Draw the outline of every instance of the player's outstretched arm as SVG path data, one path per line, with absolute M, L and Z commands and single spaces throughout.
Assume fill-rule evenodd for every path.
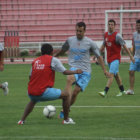
M 132 62 L 135 63 L 135 59 L 134 58 L 131 54 L 129 50 L 126 46 L 127 45 L 123 45 L 123 47 L 128 54 Z
M 98 59 L 98 61 L 100 64 L 104 73 L 107 78 L 111 77 L 110 76 L 110 73 L 108 72 L 107 71 L 104 64 L 102 57 L 103 56 L 100 56 L 96 59 Z
M 66 70 L 62 73 L 65 75 L 69 75 L 76 74 L 81 74 L 83 71 L 80 69 L 78 69 L 74 71 Z
M 53 55 L 55 57 L 57 57 L 62 55 L 66 52 L 65 51 L 61 49 L 61 50 L 56 51 Z
M 63 44 L 63 45 L 61 49 L 62 50 L 59 50 L 52 54 L 55 54 L 52 56 L 57 57 L 63 55 L 67 50 L 68 52 L 69 46 L 69 45 L 67 41 Z
M 102 43 L 102 46 L 100 48 L 100 52 L 103 53 L 105 48 L 105 47 Z

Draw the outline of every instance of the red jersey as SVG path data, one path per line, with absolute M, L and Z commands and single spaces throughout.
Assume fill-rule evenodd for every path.
M 108 32 L 106 32 L 104 38 L 105 36 L 105 44 L 107 51 L 107 62 L 110 63 L 115 60 L 118 59 L 120 61 L 121 57 L 121 53 L 120 55 L 121 49 L 121 45 L 116 44 L 116 38 L 117 32 L 112 33 L 112 35 L 108 35 Z
M 42 95 L 42 94 L 45 90 L 48 87 L 52 87 L 54 86 L 55 72 L 55 71 L 51 69 L 51 64 L 52 56 L 47 55 L 43 55 L 39 57 L 34 60 L 32 64 L 32 72 L 29 83 L 28 84 L 28 94 L 37 96 Z

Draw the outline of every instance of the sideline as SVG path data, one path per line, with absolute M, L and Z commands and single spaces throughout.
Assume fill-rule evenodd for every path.
M 29 139 L 27 140 L 32 139 L 50 139 L 48 140 L 52 139 L 55 140 L 53 139 L 58 139 L 62 140 L 62 139 L 66 140 L 70 140 L 74 139 L 75 140 L 75 139 L 80 140 L 78 139 L 83 140 L 140 140 L 139 138 L 122 138 L 108 137 L 88 137 L 74 136 L 58 137 L 60 136 L 56 137 L 58 136 L 50 137 L 52 136 L 48 137 L 50 136 L 12 136 L 14 137 L 10 136 L 0 136 L 0 139 L 9 139 L 7 140 L 11 139 L 15 140 L 16 139 Z
M 71 108 L 140 108 L 140 106 L 71 106 Z M 57 108 L 61 108 L 63 106 L 57 106 L 53 105 Z M 34 106 L 40 108 L 44 107 L 46 106 Z

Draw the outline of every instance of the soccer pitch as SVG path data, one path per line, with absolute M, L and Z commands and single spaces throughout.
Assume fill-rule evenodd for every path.
M 5 65 L 5 70 L 2 72 L 0 72 L 0 82 L 8 81 L 10 91 L 8 96 L 4 96 L 1 89 L 0 92 L 0 139 L 3 140 L 44 140 L 42 139 L 51 140 L 140 140 L 140 77 L 140 73 L 136 72 L 135 75 L 135 95 L 126 95 L 119 97 L 115 97 L 119 90 L 116 83 L 115 79 L 106 98 L 103 98 L 97 94 L 99 91 L 103 91 L 107 80 L 102 71 L 99 65 L 92 64 L 92 77 L 90 82 L 88 86 L 84 92 L 79 94 L 76 102 L 71 108 L 70 115 L 76 123 L 75 125 L 61 125 L 62 120 L 57 118 L 58 115 L 61 109 L 61 100 L 52 101 L 48 102 L 44 102 L 38 103 L 32 113 L 28 117 L 26 121 L 25 125 L 21 126 L 17 125 L 18 120 L 20 119 L 26 105 L 29 101 L 27 94 L 28 75 L 29 75 L 31 65 L 21 64 L 17 65 L 13 64 L 12 65 L 8 64 L 10 65 Z M 120 74 L 126 91 L 129 86 L 129 76 L 128 74 L 129 64 L 125 63 L 120 65 Z M 56 116 L 52 119 L 48 119 L 44 117 L 42 112 L 45 105 L 49 105 L 50 104 L 56 106 Z M 63 74 L 57 72 L 56 75 L 55 87 L 63 90 L 66 83 L 66 76 L 62 75 Z

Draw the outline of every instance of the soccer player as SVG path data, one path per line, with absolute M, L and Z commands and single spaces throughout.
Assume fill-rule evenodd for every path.
M 115 27 L 116 23 L 115 20 L 111 19 L 108 22 L 108 33 L 107 31 L 104 35 L 104 40 L 102 45 L 100 49 L 101 52 L 103 52 L 106 46 L 107 54 L 107 60 L 109 68 L 110 76 L 108 80 L 105 88 L 103 92 L 99 92 L 100 95 L 104 97 L 105 97 L 113 81 L 114 78 L 114 76 L 120 90 L 119 94 L 117 94 L 117 96 L 121 96 L 125 93 L 121 78 L 119 74 L 119 66 L 121 58 L 121 53 L 120 55 L 121 47 L 121 46 L 125 49 L 133 63 L 134 63 L 135 60 L 134 59 L 130 52 L 126 46 L 125 42 L 121 36 L 120 34 L 115 31 Z
M 70 67 L 70 71 L 71 70 L 81 69 L 83 72 L 82 74 L 78 74 L 67 76 L 67 81 L 65 90 L 68 91 L 71 96 L 71 101 L 70 105 L 74 104 L 74 103 L 76 100 L 78 94 L 82 91 L 84 91 L 88 84 L 91 78 L 91 73 L 90 54 L 90 49 L 97 58 L 99 63 L 102 68 L 105 75 L 109 77 L 109 73 L 106 71 L 102 57 L 100 54 L 98 47 L 94 41 L 89 38 L 85 36 L 86 28 L 86 24 L 83 22 L 78 22 L 76 25 L 75 29 L 76 31 L 76 36 L 69 37 L 63 45 L 60 51 L 55 54 L 55 56 L 58 56 L 63 54 L 67 51 L 69 51 L 68 56 L 68 63 Z M 62 112 L 61 110 L 59 118 L 63 118 L 63 111 Z M 72 91 L 72 87 L 73 83 L 75 86 L 73 90 Z
M 59 89 L 53 88 L 54 83 L 55 79 L 55 71 L 57 71 L 62 73 L 65 75 L 78 74 L 82 73 L 82 70 L 78 69 L 73 71 L 67 70 L 57 58 L 51 56 L 53 52 L 53 49 L 51 45 L 49 44 L 43 44 L 41 48 L 41 51 L 42 55 L 34 60 L 32 63 L 32 67 L 30 76 L 29 77 L 28 89 L 28 93 L 30 100 L 30 101 L 25 109 L 24 113 L 20 121 L 18 121 L 19 126 L 20 125 L 24 124 L 24 122 L 26 118 L 33 109 L 36 103 L 40 101 L 47 101 L 51 100 L 62 99 L 63 101 L 64 117 L 63 124 L 75 124 L 75 123 L 69 116 L 70 97 L 67 91 L 62 91 Z
M 4 48 L 2 44 L 0 42 L 0 71 L 3 71 L 4 69 Z M 5 83 L 0 84 L 0 88 L 4 89 L 3 90 L 4 95 L 7 95 L 9 91 L 8 86 L 8 82 L 3 82 Z
M 135 61 L 135 63 L 130 62 L 132 63 L 130 63 L 129 74 L 129 80 L 130 86 L 128 90 L 127 89 L 126 94 L 131 95 L 135 94 L 134 93 L 134 89 L 135 75 L 135 71 L 140 71 L 140 20 L 139 18 L 136 22 L 136 32 L 133 33 L 132 43 L 133 53 Z

